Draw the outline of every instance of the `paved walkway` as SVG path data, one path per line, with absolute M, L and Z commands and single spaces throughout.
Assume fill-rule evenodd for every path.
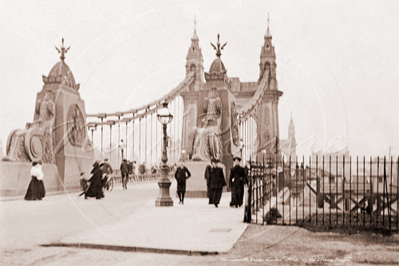
M 243 208 L 229 208 L 231 193 L 223 193 L 221 202 L 218 208 L 213 205 L 208 205 L 208 198 L 186 198 L 184 205 L 178 203 L 178 199 L 172 197 L 174 201 L 174 207 L 155 207 L 155 200 L 149 201 L 132 215 L 119 221 L 115 224 L 102 226 L 90 231 L 70 236 L 53 245 L 94 248 L 129 251 L 145 251 L 184 254 L 210 254 L 227 253 L 247 228 L 247 224 L 243 223 Z

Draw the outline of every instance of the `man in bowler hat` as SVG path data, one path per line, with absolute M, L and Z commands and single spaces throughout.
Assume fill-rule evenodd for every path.
M 233 168 L 231 168 L 230 173 L 229 183 L 231 190 L 231 200 L 230 205 L 231 207 L 235 206 L 236 208 L 242 205 L 243 201 L 244 188 L 244 184 L 247 182 L 246 173 L 245 169 L 240 166 L 241 157 L 234 157 L 233 160 Z
M 184 204 L 184 197 L 186 190 L 186 181 L 191 175 L 191 174 L 187 168 L 182 164 L 182 161 L 179 161 L 175 172 L 175 177 L 177 181 L 177 191 L 179 198 L 179 204 Z

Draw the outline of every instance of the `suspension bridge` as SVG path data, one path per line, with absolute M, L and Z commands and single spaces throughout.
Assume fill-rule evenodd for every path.
M 226 69 L 221 58 L 227 43 L 221 45 L 219 34 L 213 47 L 217 52 L 208 72 L 204 71 L 202 52 L 199 43 L 199 38 L 195 29 L 186 56 L 186 75 L 180 83 L 167 94 L 138 108 L 110 113 L 87 114 L 84 101 L 80 96 L 79 89 L 71 70 L 65 62 L 65 55 L 69 49 L 62 45 L 58 50 L 61 59 L 50 71 L 48 76 L 43 76 L 43 88 L 37 95 L 33 122 L 27 123 L 26 128 L 14 130 L 10 133 L 6 147 L 8 162 L 1 162 L 1 195 L 22 195 L 26 190 L 31 162 L 41 160 L 46 178 L 46 190 L 51 191 L 63 191 L 79 188 L 79 179 L 82 173 L 90 171 L 94 160 L 109 159 L 113 167 L 118 169 L 123 158 L 152 168 L 159 165 L 166 144 L 170 166 L 182 159 L 194 173 L 188 182 L 186 190 L 199 191 L 207 190 L 203 175 L 206 166 L 212 158 L 220 160 L 226 169 L 226 181 L 235 156 L 242 157 L 244 164 L 249 161 L 249 195 L 245 220 L 249 222 L 260 220 L 262 224 L 271 220 L 271 208 L 283 213 L 283 225 L 285 208 L 292 215 L 291 205 L 302 206 L 303 216 L 295 215 L 295 224 L 301 219 L 305 223 L 305 204 L 309 199 L 307 218 L 312 216 L 312 206 L 316 211 L 322 209 L 324 222 L 324 209 L 327 203 L 331 221 L 331 210 L 334 209 L 338 222 L 338 209 L 343 210 L 342 215 L 356 213 L 368 202 L 369 212 L 378 217 L 383 212 L 383 219 L 374 221 L 398 226 L 398 165 L 390 157 L 382 169 L 390 169 L 374 178 L 371 168 L 366 181 L 366 175 L 360 182 L 356 171 L 356 190 L 352 190 L 352 163 L 345 168 L 347 162 L 343 159 L 341 173 L 337 169 L 331 179 L 331 169 L 325 173 L 330 178 L 325 180 L 324 159 L 322 172 L 316 158 L 316 167 L 309 161 L 307 175 L 304 159 L 300 170 L 296 158 L 284 160 L 280 149 L 279 127 L 278 102 L 283 93 L 278 88 L 276 73 L 276 55 L 270 31 L 268 26 L 260 53 L 259 78 L 253 82 L 242 82 L 236 77 L 228 77 Z M 167 128 L 166 137 L 162 135 L 162 126 L 156 115 L 166 101 L 173 116 Z M 340 165 L 338 158 L 332 164 L 330 157 L 329 168 Z M 312 204 L 312 192 L 318 200 L 317 206 Z M 281 180 L 277 181 L 278 169 L 283 173 Z M 288 146 L 291 150 L 296 144 L 292 139 Z M 371 226 L 374 220 L 372 216 L 365 225 Z M 385 210 L 389 211 L 388 220 L 385 219 Z M 356 193 L 356 199 L 351 196 Z M 339 182 L 338 175 L 343 181 Z M 350 182 L 345 184 L 349 177 Z

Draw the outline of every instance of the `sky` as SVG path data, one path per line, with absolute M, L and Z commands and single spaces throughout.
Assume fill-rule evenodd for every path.
M 79 92 L 85 102 L 87 114 L 122 111 L 142 106 L 174 89 L 185 77 L 186 56 L 194 29 L 194 17 L 197 21 L 196 29 L 204 60 L 204 67 L 206 73 L 216 56 L 210 42 L 216 43 L 218 33 L 222 43 L 227 42 L 221 57 L 226 68 L 228 77 L 239 77 L 241 82 L 258 81 L 260 54 L 270 15 L 270 29 L 275 47 L 279 90 L 284 93 L 279 102 L 280 139 L 287 138 L 291 113 L 295 124 L 298 155 L 309 155 L 310 146 L 315 139 L 318 147 L 339 147 L 347 145 L 351 156 L 367 156 L 388 155 L 390 145 L 392 155 L 399 156 L 399 29 L 399 1 L 166 1 L 16 1 L 2 0 L 0 4 L 0 66 L 1 116 L 0 138 L 4 147 L 9 133 L 14 129 L 20 129 L 33 120 L 36 95 L 43 87 L 42 75 L 47 76 L 52 67 L 61 59 L 54 46 L 59 47 L 64 37 L 66 47 L 72 46 L 66 55 L 65 61 L 73 72 L 76 82 L 81 84 Z

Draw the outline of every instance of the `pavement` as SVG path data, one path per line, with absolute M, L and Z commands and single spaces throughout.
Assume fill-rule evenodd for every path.
M 99 227 L 87 232 L 77 234 L 64 238 L 58 243 L 52 243 L 53 246 L 64 246 L 94 248 L 125 251 L 135 251 L 177 254 L 219 254 L 228 252 L 247 228 L 247 224 L 243 223 L 243 208 L 229 208 L 231 193 L 223 193 L 218 209 L 213 205 L 208 205 L 208 198 L 186 198 L 184 204 L 179 204 L 177 199 L 172 197 L 174 203 L 173 207 L 155 207 L 155 201 L 151 200 L 129 217 L 120 220 L 116 223 Z
M 123 190 L 119 184 L 101 200 L 78 198 L 79 192 L 55 195 L 48 194 L 42 201 L 27 202 L 20 197 L 13 200 L 0 198 L 0 265 L 141 265 L 241 265 L 245 264 L 290 265 L 399 265 L 399 235 L 385 236 L 370 232 L 354 234 L 327 232 L 314 232 L 295 226 L 286 226 L 246 224 L 242 222 L 244 208 L 229 208 L 230 193 L 223 193 L 219 208 L 209 204 L 205 198 L 186 198 L 184 205 L 179 204 L 175 194 L 176 184 L 173 180 L 170 192 L 174 203 L 174 207 L 155 207 L 155 199 L 160 191 L 156 182 L 132 182 L 128 184 L 128 190 Z
M 119 185 L 102 200 L 96 201 L 89 199 L 90 203 L 111 204 L 105 208 L 106 212 L 97 217 L 114 216 L 116 213 L 123 214 L 114 221 L 102 224 L 93 219 L 93 225 L 91 229 L 69 235 L 50 243 L 42 243 L 42 246 L 56 246 L 88 248 L 124 251 L 132 251 L 187 255 L 211 255 L 227 253 L 246 230 L 248 224 L 243 223 L 244 208 L 229 208 L 231 193 L 227 192 L 223 193 L 219 206 L 209 205 L 207 198 L 185 198 L 184 204 L 180 204 L 175 191 L 176 184 L 173 179 L 170 191 L 174 206 L 168 207 L 155 207 L 155 196 L 145 195 L 140 203 L 140 207 L 135 206 L 130 215 L 128 211 L 112 207 L 119 202 L 126 204 L 125 199 L 120 196 L 126 193 L 136 193 L 131 190 L 151 186 L 157 189 L 156 182 L 134 182 L 126 192 L 122 191 Z M 60 192 L 46 193 L 46 202 L 54 196 L 61 197 L 70 196 L 80 192 L 70 190 L 67 194 Z M 0 197 L 1 202 L 19 201 L 23 204 L 23 195 L 13 197 Z M 82 197 L 76 199 L 73 195 L 73 200 L 84 201 Z

